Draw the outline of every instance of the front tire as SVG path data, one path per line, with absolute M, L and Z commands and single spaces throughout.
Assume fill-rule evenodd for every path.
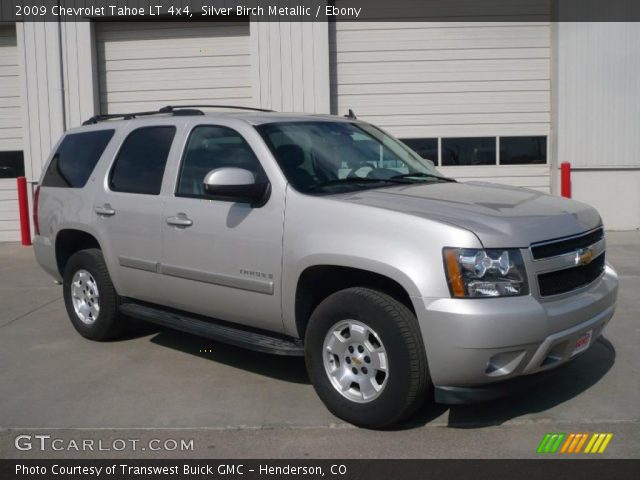
M 67 313 L 75 329 L 85 338 L 98 341 L 110 340 L 124 332 L 125 320 L 118 312 L 119 298 L 111 281 L 102 252 L 98 249 L 85 249 L 77 252 L 70 257 L 65 266 L 63 277 L 63 294 Z
M 311 316 L 305 339 L 305 356 L 309 375 L 316 392 L 327 407 L 334 415 L 355 425 L 368 428 L 384 428 L 399 422 L 414 413 L 425 401 L 429 380 L 429 376 L 425 350 L 416 317 L 406 306 L 384 293 L 366 288 L 358 287 L 343 290 L 331 295 L 321 302 Z

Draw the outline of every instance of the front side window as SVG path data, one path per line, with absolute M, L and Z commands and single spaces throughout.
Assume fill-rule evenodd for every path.
M 114 129 L 69 134 L 65 136 L 53 157 L 44 176 L 42 185 L 49 187 L 80 188 L 84 187 L 96 165 L 114 134 Z
M 176 130 L 174 126 L 159 126 L 157 127 L 145 127 L 132 131 L 124 141 L 112 168 L 109 183 L 111 191 L 142 194 L 156 195 L 160 193 L 165 166 Z
M 215 169 L 228 167 L 241 168 L 253 173 L 257 182 L 264 181 L 266 177 L 259 162 L 250 146 L 240 134 L 231 128 L 219 126 L 197 126 L 191 133 L 184 153 L 175 195 L 200 198 L 207 196 L 204 190 L 204 179 L 209 172 Z
M 291 184 L 299 191 L 306 193 L 332 193 L 369 188 L 378 188 L 400 183 L 451 181 L 437 172 L 435 168 L 404 144 L 377 128 L 363 122 L 356 123 L 339 121 L 301 121 L 264 124 L 256 127 L 274 155 L 280 167 Z

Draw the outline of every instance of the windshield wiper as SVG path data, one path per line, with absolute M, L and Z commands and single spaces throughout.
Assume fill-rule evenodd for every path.
M 433 178 L 441 181 L 448 182 L 458 182 L 454 179 L 450 178 L 432 174 L 421 172 L 414 172 L 416 173 L 411 173 L 395 175 L 389 178 L 391 180 L 406 179 L 414 177 L 421 178 Z
M 380 179 L 361 177 L 348 177 L 343 179 L 335 179 L 327 181 L 321 182 L 310 187 L 310 190 L 316 190 L 314 189 L 330 186 L 345 184 L 353 184 L 364 183 L 368 184 L 373 183 L 381 183 L 408 184 L 413 182 L 408 181 L 401 178 L 397 178 L 393 177 L 389 178 L 380 178 Z

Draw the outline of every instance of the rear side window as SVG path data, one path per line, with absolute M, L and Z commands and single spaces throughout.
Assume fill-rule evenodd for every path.
M 53 157 L 43 179 L 42 185 L 49 187 L 82 188 L 87 182 L 97 163 L 115 132 L 113 129 L 70 134 L 65 136 Z
M 174 126 L 160 126 L 158 127 L 144 127 L 131 132 L 124 142 L 116 159 L 111 172 L 109 183 L 111 191 L 142 194 L 156 195 L 160 193 L 161 185 L 167 159 L 176 130 Z

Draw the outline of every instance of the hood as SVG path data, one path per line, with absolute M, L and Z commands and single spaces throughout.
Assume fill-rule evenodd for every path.
M 597 227 L 601 224 L 600 216 L 594 208 L 579 202 L 527 189 L 480 182 L 462 183 L 423 183 L 357 192 L 343 196 L 344 201 L 405 213 L 445 223 L 469 230 L 479 238 L 485 248 L 526 248 L 532 243 L 582 233 Z

